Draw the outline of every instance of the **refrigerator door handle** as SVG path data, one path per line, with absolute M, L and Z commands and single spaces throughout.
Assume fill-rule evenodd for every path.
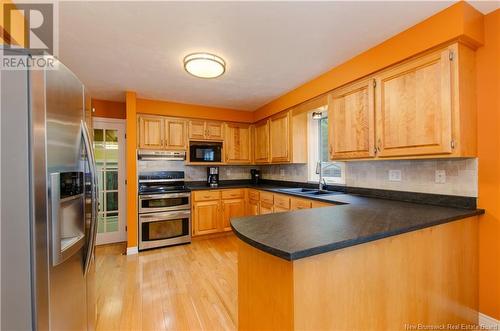
M 93 148 L 90 138 L 89 132 L 86 124 L 82 119 L 81 124 L 82 135 L 88 160 L 91 179 L 91 198 L 92 212 L 88 244 L 87 249 L 85 256 L 84 274 L 86 275 L 88 273 L 92 260 L 94 254 L 94 250 L 96 238 L 97 226 L 98 204 L 98 189 L 96 171 L 95 160 Z

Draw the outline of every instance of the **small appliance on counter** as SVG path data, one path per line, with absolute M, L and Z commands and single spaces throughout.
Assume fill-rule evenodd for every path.
M 219 179 L 219 167 L 207 167 L 207 185 L 211 187 L 218 187 Z
M 253 185 L 257 185 L 260 184 L 261 179 L 260 170 L 256 169 L 252 169 L 250 170 L 251 174 L 251 182 Z

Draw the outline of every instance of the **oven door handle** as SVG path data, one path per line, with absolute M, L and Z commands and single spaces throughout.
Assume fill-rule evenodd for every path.
M 188 192 L 184 193 L 173 193 L 165 194 L 145 195 L 139 195 L 139 200 L 157 199 L 172 198 L 186 197 L 190 197 L 190 193 Z
M 182 212 L 180 211 L 178 212 L 155 213 L 149 214 L 140 214 L 139 217 L 139 221 L 141 224 L 144 223 L 160 221 L 166 221 L 174 219 L 183 218 L 189 218 L 191 214 L 190 211 L 184 211 Z

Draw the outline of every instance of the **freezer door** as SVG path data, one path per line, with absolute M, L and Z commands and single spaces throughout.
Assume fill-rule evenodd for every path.
M 52 189 L 51 180 L 54 174 L 59 174 L 76 172 L 85 173 L 86 151 L 82 137 L 82 128 L 81 124 L 84 117 L 84 106 L 83 85 L 75 75 L 61 63 L 57 62 L 57 70 L 45 70 L 45 88 L 46 100 L 45 104 L 46 130 L 46 159 L 47 168 L 46 179 L 49 184 L 48 195 L 51 202 Z M 52 250 L 50 255 L 49 278 L 49 321 L 51 330 L 87 330 L 87 285 L 84 273 L 86 254 L 85 245 L 63 256 L 58 262 Z M 84 229 L 85 223 L 84 208 L 74 208 L 73 211 L 79 210 L 79 217 L 73 216 L 80 219 Z M 54 247 L 54 240 L 61 240 L 51 231 L 49 247 Z M 49 219 L 49 229 L 53 229 L 53 219 Z M 49 215 L 54 215 L 51 210 L 52 204 L 48 203 Z M 88 240 L 84 232 L 83 244 Z M 63 216 L 61 222 L 65 222 L 69 219 Z M 65 216 L 72 216 L 70 212 Z

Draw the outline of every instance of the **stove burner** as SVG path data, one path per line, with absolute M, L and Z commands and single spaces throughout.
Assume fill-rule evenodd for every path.
M 157 172 L 143 172 L 139 174 L 139 195 L 148 194 L 174 193 L 181 192 L 189 192 L 189 189 L 185 186 L 184 181 L 184 171 L 161 171 Z

